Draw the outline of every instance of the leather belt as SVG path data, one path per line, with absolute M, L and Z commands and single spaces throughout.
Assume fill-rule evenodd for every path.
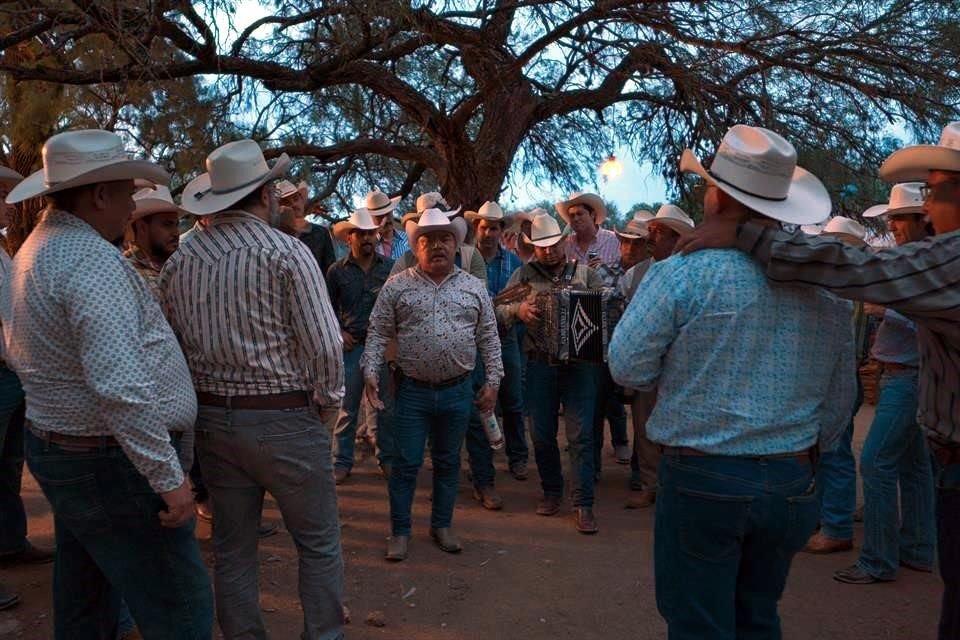
M 62 446 L 73 449 L 96 450 L 103 448 L 116 448 L 121 446 L 114 436 L 108 435 L 79 436 L 50 431 L 43 431 L 30 424 L 28 428 L 37 438 L 45 442 Z M 183 437 L 183 432 L 170 432 L 171 442 L 177 442 Z
M 892 362 L 880 362 L 881 367 L 883 371 L 917 371 L 919 367 L 915 366 Z
M 307 391 L 294 391 L 282 393 L 257 395 L 243 395 L 225 396 L 204 392 L 197 392 L 197 400 L 200 405 L 237 409 L 281 410 L 311 406 L 313 402 L 311 393 Z
M 686 447 L 660 446 L 662 455 L 701 457 L 714 456 L 740 458 L 744 459 L 755 460 L 790 459 L 815 459 L 817 447 L 813 447 L 801 451 L 777 454 L 724 456 L 721 454 L 711 454 L 697 449 Z
M 411 377 L 405 374 L 401 374 L 403 380 L 407 381 L 414 385 L 433 390 L 440 390 L 450 388 L 459 384 L 471 376 L 474 372 L 470 371 L 450 379 L 436 383 L 432 382 L 424 381 Z

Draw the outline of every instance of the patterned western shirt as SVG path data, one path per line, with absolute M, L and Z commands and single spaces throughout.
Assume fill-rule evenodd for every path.
M 161 268 L 154 264 L 142 249 L 135 244 L 131 243 L 124 254 L 134 268 L 143 278 L 148 287 L 161 304 L 162 302 L 162 296 L 159 289 L 158 282 Z
M 916 322 L 920 361 L 918 422 L 927 434 L 944 444 L 960 445 L 960 285 L 960 230 L 895 247 L 879 250 L 852 247 L 834 239 L 821 237 L 808 239 L 801 233 L 791 234 L 748 222 L 738 234 L 737 246 L 767 265 L 767 276 L 773 280 L 824 287 L 844 298 L 874 303 L 891 308 Z
M 79 436 L 113 435 L 132 463 L 158 493 L 175 489 L 183 483 L 183 473 L 168 432 L 191 430 L 196 416 L 196 400 L 186 362 L 153 294 L 122 254 L 84 221 L 64 211 L 48 210 L 14 258 L 10 275 L 0 291 L 0 311 L 7 362 L 20 376 L 27 398 L 26 418 L 39 430 Z
M 568 260 L 576 260 L 585 265 L 589 263 L 589 253 L 595 251 L 601 262 L 605 264 L 614 264 L 620 260 L 619 240 L 614 232 L 601 227 L 597 229 L 597 234 L 593 242 L 586 251 L 581 250 L 577 243 L 575 235 L 567 236 L 566 241 L 565 253 Z
M 410 249 L 408 239 L 406 233 L 399 229 L 395 229 L 393 235 L 392 240 L 389 244 L 385 239 L 381 238 L 378 242 L 375 249 L 378 254 L 382 256 L 397 260 Z
M 369 271 L 365 271 L 349 255 L 333 264 L 327 274 L 327 285 L 331 303 L 339 319 L 341 329 L 348 332 L 356 341 L 363 342 L 366 338 L 369 317 L 381 288 L 388 278 L 394 261 L 375 254 Z
M 822 290 L 768 283 L 760 266 L 739 251 L 711 250 L 673 258 L 652 265 L 614 332 L 609 351 L 611 376 L 623 387 L 642 389 L 658 388 L 658 400 L 646 426 L 649 439 L 661 444 L 695 449 L 716 455 L 739 456 L 768 455 L 802 451 L 819 441 L 829 450 L 849 421 L 855 394 L 855 366 L 850 304 Z
M 476 365 L 478 350 L 483 364 L 487 383 L 497 387 L 503 375 L 500 344 L 492 304 L 484 284 L 457 266 L 438 286 L 416 266 L 405 270 L 389 278 L 382 289 L 371 314 L 365 351 L 361 361 L 367 378 L 374 377 L 384 362 L 386 346 L 391 338 L 397 338 L 397 365 L 405 375 L 425 382 L 440 383 L 472 371 Z
M 304 243 L 272 227 L 259 218 L 245 211 L 235 210 L 215 214 L 208 225 L 192 234 L 165 263 L 159 282 L 171 323 L 181 340 L 197 390 L 220 395 L 260 395 L 314 389 L 319 404 L 337 404 L 343 393 L 342 339 L 317 262 Z

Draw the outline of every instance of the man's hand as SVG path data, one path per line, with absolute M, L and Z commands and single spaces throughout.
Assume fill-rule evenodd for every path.
M 369 404 L 378 410 L 384 410 L 385 406 L 383 402 L 380 398 L 379 385 L 378 380 L 374 377 L 365 377 L 364 396 Z
M 321 422 L 331 430 L 333 430 L 336 420 L 339 415 L 340 408 L 340 404 L 329 404 L 325 405 L 317 405 L 318 414 Z
M 356 342 L 351 334 L 345 330 L 342 330 L 343 347 L 344 351 L 350 351 L 356 346 Z
M 498 388 L 488 384 L 484 384 L 477 392 L 474 402 L 480 412 L 484 414 L 492 412 L 495 408 L 498 394 Z
M 158 513 L 162 526 L 169 528 L 177 528 L 184 525 L 190 521 L 194 514 L 194 496 L 189 481 L 185 479 L 183 483 L 175 489 L 159 494 L 168 508 L 164 511 Z
M 711 218 L 703 222 L 695 228 L 693 232 L 679 239 L 675 246 L 674 253 L 688 254 L 698 250 L 714 248 L 731 248 L 735 246 L 737 235 L 737 220 L 731 219 Z
M 518 315 L 521 321 L 528 325 L 534 325 L 540 322 L 540 315 L 535 303 L 525 301 L 520 303 L 518 310 Z

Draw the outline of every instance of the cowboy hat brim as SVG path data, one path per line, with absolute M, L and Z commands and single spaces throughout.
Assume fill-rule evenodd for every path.
M 467 211 L 464 213 L 464 217 L 469 223 L 474 223 L 480 220 L 485 220 L 493 222 L 503 222 L 506 227 L 510 222 L 509 217 L 505 215 L 497 216 L 482 215 L 474 211 Z
M 960 172 L 960 150 L 950 148 L 937 145 L 912 145 L 893 152 L 882 164 L 879 170 L 880 178 L 891 184 L 906 182 L 922 182 L 926 180 L 930 170 L 939 170 L 953 172 Z
M 193 179 L 184 190 L 181 200 L 181 206 L 186 212 L 200 216 L 213 214 L 226 209 L 236 203 L 268 182 L 285 174 L 291 163 L 289 156 L 285 152 L 276 158 L 266 174 L 256 180 L 229 191 L 218 193 L 212 192 L 209 173 L 205 173 Z
M 562 240 L 567 234 L 562 231 L 560 233 L 551 235 L 534 241 L 527 234 L 522 234 L 522 236 L 527 243 L 539 247 L 548 247 L 553 246 Z
M 451 212 L 445 212 L 448 216 L 448 224 L 442 225 L 429 225 L 421 226 L 415 221 L 411 220 L 406 222 L 405 229 L 406 235 L 408 236 L 411 249 L 414 249 L 419 236 L 435 231 L 447 231 L 454 235 L 458 247 L 464 243 L 467 231 L 466 226 L 466 222 L 461 218 L 450 218 Z
M 694 231 L 694 227 L 682 221 L 673 218 L 665 217 L 660 218 L 656 218 L 647 222 L 648 226 L 656 223 L 661 224 L 672 230 L 682 237 L 688 235 Z
M 0 185 L 6 186 L 7 188 L 11 189 L 25 178 L 18 172 L 5 166 L 0 165 Z
M 370 230 L 374 231 L 379 229 L 379 225 L 374 224 L 372 227 L 366 227 L 354 224 L 349 219 L 334 223 L 332 230 L 334 237 L 341 242 L 346 242 L 349 232 L 355 229 L 366 230 Z
M 381 208 L 373 209 L 368 207 L 368 211 L 371 216 L 381 216 L 394 211 L 402 197 L 402 196 L 389 197 L 389 203 Z
M 158 165 L 146 160 L 125 160 L 100 166 L 48 187 L 45 181 L 45 171 L 41 169 L 19 182 L 8 194 L 6 202 L 11 204 L 81 186 L 115 181 L 144 179 L 154 184 L 168 185 L 170 178 L 169 174 Z
M 141 219 L 159 213 L 175 213 L 180 214 L 186 212 L 174 203 L 160 198 L 144 198 L 136 200 L 136 207 L 134 213 L 132 214 L 131 221 Z
M 645 239 L 649 236 L 618 231 L 618 230 L 613 231 L 619 239 L 627 239 L 632 240 L 641 239 Z
M 862 213 L 862 217 L 869 218 L 875 218 L 883 215 L 892 216 L 914 214 L 920 214 L 924 213 L 922 205 L 901 207 L 897 208 L 889 208 L 887 204 L 881 204 L 869 208 Z
M 416 222 L 421 217 L 423 212 L 408 212 L 402 216 L 401 223 L 405 228 L 408 222 Z M 460 212 L 461 208 L 459 206 L 455 209 L 443 212 L 448 218 L 452 219 Z
M 819 179 L 809 172 L 799 167 L 795 167 L 787 196 L 782 200 L 772 200 L 747 193 L 728 183 L 715 179 L 703 166 L 690 149 L 685 149 L 681 157 L 680 164 L 681 172 L 694 173 L 742 204 L 766 216 L 783 222 L 795 224 L 810 224 L 822 222 L 828 217 L 832 208 L 829 194 Z
M 570 199 L 556 203 L 555 208 L 560 217 L 568 224 L 570 223 L 567 212 L 570 206 L 577 204 L 586 204 L 593 210 L 596 216 L 596 224 L 599 225 L 605 221 L 608 213 L 607 208 L 602 198 L 595 194 L 586 193 Z

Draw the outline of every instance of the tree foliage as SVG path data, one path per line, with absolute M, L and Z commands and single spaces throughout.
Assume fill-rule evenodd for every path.
M 726 129 L 738 122 L 768 126 L 791 140 L 837 196 L 843 185 L 868 181 L 886 150 L 891 124 L 927 140 L 956 113 L 960 3 L 929 0 L 827 1 L 821 0 L 474 0 L 308 0 L 263 2 L 268 14 L 250 25 L 236 14 L 231 0 L 24 0 L 0 3 L 0 73 L 6 74 L 2 107 L 12 140 L 23 135 L 24 120 L 45 123 L 28 144 L 63 126 L 86 122 L 123 129 L 152 157 L 171 164 L 185 178 L 201 169 L 200 157 L 214 145 L 244 134 L 262 140 L 274 154 L 289 152 L 320 193 L 348 207 L 352 196 L 376 184 L 396 194 L 439 187 L 451 202 L 471 207 L 498 196 L 511 173 L 572 190 L 592 181 L 601 158 L 621 144 L 629 144 L 638 160 L 651 162 L 673 184 L 679 198 L 690 195 L 676 172 L 676 154 L 688 145 L 707 157 Z

